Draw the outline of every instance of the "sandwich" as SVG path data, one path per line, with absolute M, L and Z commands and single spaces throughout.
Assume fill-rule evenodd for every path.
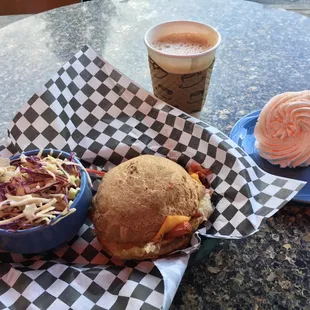
M 117 165 L 105 174 L 96 194 L 93 199 L 93 205 L 91 209 L 91 215 L 96 236 L 104 251 L 113 257 L 125 260 L 137 260 L 154 259 L 158 257 L 187 247 L 193 234 L 198 228 L 212 213 L 213 209 L 210 198 L 211 194 L 206 176 L 211 172 L 196 164 L 191 166 L 189 172 L 173 161 L 165 158 L 152 155 L 142 155 Z

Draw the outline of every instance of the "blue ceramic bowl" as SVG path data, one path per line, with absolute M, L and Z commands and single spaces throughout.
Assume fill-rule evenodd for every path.
M 54 225 L 44 225 L 31 228 L 24 230 L 20 230 L 13 232 L 7 231 L 9 230 L 0 229 L 0 248 L 12 252 L 24 254 L 32 254 L 44 252 L 52 249 L 71 240 L 76 234 L 85 221 L 88 213 L 88 209 L 91 202 L 92 196 L 91 186 L 88 181 L 86 173 L 80 168 L 81 176 L 81 180 L 80 191 L 72 203 L 71 208 L 76 208 L 76 211 L 63 219 Z M 56 150 L 52 150 L 55 157 L 61 153 L 60 158 L 68 158 L 70 154 Z M 31 150 L 23 153 L 26 155 L 34 155 L 38 154 L 39 150 Z M 43 151 L 43 155 L 50 154 L 51 149 L 47 149 Z M 11 160 L 17 159 L 20 156 L 18 155 L 11 158 Z M 80 163 L 75 157 L 74 162 Z

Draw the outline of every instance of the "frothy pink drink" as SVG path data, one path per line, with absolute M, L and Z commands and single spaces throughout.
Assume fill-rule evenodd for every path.
M 215 52 L 220 43 L 220 35 L 214 28 L 200 23 L 189 21 L 173 21 L 153 26 L 146 34 L 144 40 L 148 49 L 149 63 L 153 89 L 155 96 L 169 104 L 182 110 L 188 113 L 196 112 L 202 109 L 208 90 L 215 56 Z
M 156 49 L 164 53 L 172 55 L 190 55 L 199 54 L 211 48 L 211 45 L 208 40 L 205 36 L 199 33 L 173 33 L 162 37 L 156 40 L 151 45 Z

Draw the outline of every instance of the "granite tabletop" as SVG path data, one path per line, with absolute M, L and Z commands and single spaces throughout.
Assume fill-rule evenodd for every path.
M 152 0 L 100 0 L 65 7 L 30 17 L 0 29 L 0 112 L 2 117 L 0 123 L 0 139 L 5 138 L 7 124 L 25 101 L 64 63 L 85 44 L 90 45 L 121 71 L 151 92 L 151 84 L 148 68 L 146 50 L 143 44 L 143 35 L 148 28 L 156 23 L 169 20 L 186 19 L 209 23 L 222 33 L 222 43 L 218 51 L 206 105 L 198 117 L 217 127 L 227 134 L 238 119 L 250 112 L 262 108 L 271 97 L 281 92 L 308 89 L 310 80 L 310 19 L 297 14 L 275 9 L 269 9 L 259 4 L 238 0 L 194 0 Z M 244 240 L 222 241 L 210 256 L 187 270 L 173 303 L 171 309 L 310 309 L 310 210 L 306 206 L 291 202 L 266 223 L 260 232 Z

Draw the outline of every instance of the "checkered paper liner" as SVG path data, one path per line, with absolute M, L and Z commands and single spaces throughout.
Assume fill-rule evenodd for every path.
M 209 180 L 216 193 L 212 198 L 216 208 L 210 220 L 192 238 L 191 247 L 165 258 L 143 262 L 123 262 L 112 259 L 103 253 L 97 240 L 92 233 L 92 224 L 86 221 L 76 237 L 66 245 L 40 256 L 21 255 L 0 251 L 0 309 L 168 309 L 184 273 L 191 253 L 199 248 L 201 235 L 216 238 L 243 238 L 256 232 L 264 219 L 271 216 L 296 195 L 305 183 L 300 181 L 282 178 L 265 173 L 233 142 L 217 129 L 160 101 L 121 73 L 89 47 L 85 46 L 48 81 L 21 109 L 14 118 L 8 130 L 9 137 L 7 143 L 1 149 L 1 156 L 7 157 L 25 150 L 41 148 L 53 148 L 76 153 L 85 166 L 107 170 L 129 159 L 142 154 L 151 154 L 167 157 L 176 161 L 184 167 L 194 161 L 213 171 L 213 175 Z M 99 183 L 95 179 L 94 190 Z

